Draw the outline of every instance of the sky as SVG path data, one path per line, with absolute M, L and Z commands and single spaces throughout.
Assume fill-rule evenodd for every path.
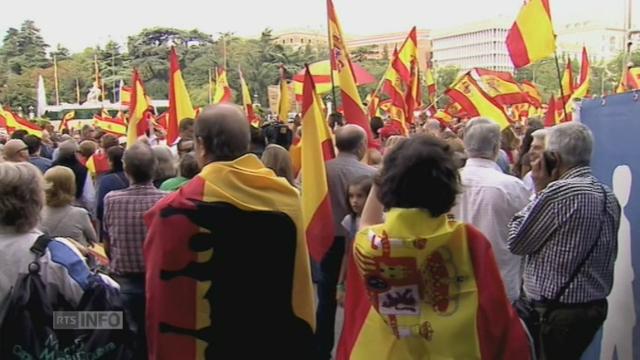
M 326 30 L 325 0 L 231 0 L 206 2 L 194 0 L 109 0 L 105 1 L 55 0 L 16 0 L 9 6 L 0 6 L 1 17 L 0 28 L 1 40 L 9 27 L 17 27 L 26 19 L 34 20 L 47 43 L 53 47 L 59 43 L 74 52 L 98 45 L 103 45 L 111 39 L 125 45 L 127 36 L 135 34 L 144 28 L 158 26 L 191 29 L 196 28 L 217 37 L 219 32 L 233 32 L 239 36 L 258 36 L 263 29 L 270 27 L 276 32 L 294 29 Z M 390 32 L 407 31 L 414 25 L 420 28 L 437 30 L 489 19 L 501 15 L 514 19 L 523 1 L 519 0 L 333 0 L 345 33 L 352 36 L 377 34 Z M 552 15 L 556 28 L 566 23 L 592 20 L 622 26 L 626 0 L 549 0 L 552 8 Z M 640 4 L 635 0 L 633 12 L 634 24 L 640 24 Z

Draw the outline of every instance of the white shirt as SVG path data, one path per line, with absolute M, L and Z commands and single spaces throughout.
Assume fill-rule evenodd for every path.
M 495 257 L 504 282 L 508 298 L 513 301 L 518 297 L 521 283 L 520 266 L 521 258 L 511 253 L 507 248 L 508 232 L 508 225 L 514 215 L 526 206 L 531 193 L 518 178 L 504 174 L 495 161 L 477 158 L 467 160 L 466 165 L 460 172 L 462 187 L 462 192 L 458 197 L 452 213 L 457 220 L 473 225 L 483 233 L 492 245 Z
M 531 171 L 529 171 L 522 179 L 522 180 L 524 184 L 530 192 L 531 194 L 535 194 L 535 184 L 534 184 Z

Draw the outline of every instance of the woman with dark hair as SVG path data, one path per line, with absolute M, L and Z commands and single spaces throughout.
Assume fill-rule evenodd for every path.
M 82 207 L 91 212 L 92 214 L 95 208 L 95 190 L 93 182 L 90 176 L 88 176 L 88 170 L 78 159 L 79 148 L 77 142 L 73 140 L 67 140 L 60 145 L 57 158 L 52 164 L 52 166 L 63 166 L 71 169 L 75 176 L 76 188 L 75 201 L 75 205 Z
M 98 186 L 97 197 L 97 218 L 102 222 L 104 207 L 104 199 L 107 194 L 112 191 L 124 189 L 129 186 L 129 182 L 124 172 L 122 158 L 125 150 L 119 146 L 112 146 L 107 151 L 107 155 L 111 171 L 100 178 Z
M 460 187 L 457 167 L 451 149 L 441 140 L 425 135 L 417 135 L 399 143 L 385 156 L 382 168 L 375 181 L 364 208 L 359 231 L 353 245 L 353 255 L 347 274 L 344 327 L 338 350 L 338 358 L 412 359 L 439 358 L 462 359 L 500 359 L 507 358 L 530 359 L 530 349 L 525 331 L 507 298 L 490 244 L 482 234 L 471 226 L 449 220 L 448 215 Z M 383 220 L 383 209 L 387 212 Z

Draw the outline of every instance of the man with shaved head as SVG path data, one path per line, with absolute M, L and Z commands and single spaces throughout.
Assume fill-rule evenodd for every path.
M 343 287 L 345 284 L 338 284 L 340 270 L 345 251 L 345 243 L 353 239 L 346 239 L 348 232 L 342 224 L 343 219 L 351 212 L 347 199 L 348 186 L 356 179 L 366 176 L 373 176 L 376 169 L 361 162 L 367 150 L 367 136 L 365 130 L 356 125 L 349 124 L 337 129 L 335 133 L 335 138 L 338 154 L 336 158 L 326 162 L 328 184 L 334 220 L 334 242 L 322 261 L 315 267 L 318 271 L 317 277 L 318 305 L 316 316 L 317 327 L 316 332 L 317 359 L 330 359 L 334 341 L 335 314 L 337 305 L 336 294 L 338 287 Z
M 195 122 L 195 153 L 201 172 L 179 190 L 157 204 L 145 217 L 149 231 L 144 250 L 147 280 L 147 331 L 150 359 L 165 359 L 226 358 L 231 354 L 240 359 L 266 358 L 313 359 L 313 292 L 299 194 L 288 182 L 263 165 L 254 154 L 249 153 L 250 137 L 249 122 L 241 109 L 234 105 L 221 104 L 210 107 L 203 111 Z M 276 324 L 279 331 L 261 331 Z

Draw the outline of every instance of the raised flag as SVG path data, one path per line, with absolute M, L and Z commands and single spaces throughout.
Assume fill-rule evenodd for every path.
M 573 72 L 571 63 L 571 59 L 568 59 L 565 70 L 562 77 L 561 82 L 564 97 L 563 101 L 567 101 L 572 95 L 575 87 L 573 77 Z
M 331 54 L 330 57 L 332 69 L 337 71 L 340 85 L 340 90 L 345 119 L 347 123 L 354 124 L 359 126 L 364 129 L 367 134 L 368 142 L 368 147 L 375 147 L 376 145 L 367 117 L 363 108 L 362 103 L 355 81 L 353 69 L 340 23 L 337 17 L 334 6 L 331 0 L 327 0 L 327 8 L 329 24 L 329 45 Z
M 415 61 L 411 72 L 411 82 L 409 87 L 407 88 L 405 97 L 406 111 L 406 120 L 408 124 L 413 124 L 414 120 L 414 111 L 422 106 L 422 91 L 420 75 L 419 69 Z
M 169 145 L 174 144 L 179 136 L 179 125 L 181 121 L 187 118 L 195 119 L 195 113 L 180 69 L 179 60 L 174 47 L 172 47 L 169 54 L 169 99 L 167 131 L 166 140 Z
M 620 93 L 637 89 L 640 89 L 640 67 L 629 67 L 631 68 L 626 68 L 623 72 L 621 76 L 621 81 L 616 89 L 616 93 Z
M 250 93 L 248 86 L 243 76 L 241 69 L 238 69 L 241 86 L 242 98 L 244 111 L 248 121 L 252 126 L 259 127 L 259 120 L 255 114 Z
M 502 106 L 485 93 L 478 85 L 470 73 L 467 73 L 448 89 L 445 93 L 447 95 L 462 108 L 469 117 L 474 117 L 481 116 L 493 121 L 499 125 L 502 130 L 510 125 L 509 118 Z
M 587 52 L 585 47 L 583 47 L 581 61 L 580 76 L 578 84 L 576 85 L 572 94 L 569 99 L 567 106 L 567 110 L 573 112 L 574 108 L 574 100 L 579 99 L 584 99 L 588 95 L 591 70 Z
M 125 106 L 129 106 L 130 104 L 131 94 L 132 90 L 131 87 L 122 85 L 120 88 L 120 94 L 119 92 L 120 100 L 120 104 Z
M 513 25 L 507 34 L 506 43 L 509 54 L 515 67 L 520 68 L 536 62 L 552 55 L 555 51 L 556 45 L 549 3 L 549 0 L 530 0 L 523 5 Z
M 396 68 L 393 64 L 397 61 L 399 52 L 395 48 L 387 70 L 384 75 L 384 79 L 382 87 L 383 91 L 390 99 L 390 105 L 388 111 L 391 120 L 397 122 L 398 128 L 402 130 L 403 135 L 408 135 L 408 130 L 406 125 L 407 119 L 407 106 L 405 96 L 404 97 L 405 89 L 402 79 Z
M 435 104 L 437 89 L 435 79 L 433 73 L 432 68 L 427 68 L 426 72 L 425 73 L 425 79 L 427 90 L 429 100 L 431 104 Z
M 499 104 L 503 106 L 508 106 L 516 104 L 524 103 L 528 101 L 527 95 L 516 81 L 512 74 L 507 72 L 496 71 L 479 68 L 475 68 L 470 71 L 470 74 L 485 93 Z
M 291 106 L 290 105 L 290 100 L 289 89 L 285 74 L 286 70 L 282 64 L 280 67 L 280 77 L 278 103 L 278 113 L 277 111 L 278 118 L 281 123 L 288 123 L 288 119 Z
M 379 115 L 379 110 L 380 100 L 379 96 L 375 90 L 367 96 L 367 106 L 369 117 L 372 118 Z
M 215 88 L 213 99 L 213 104 L 232 102 L 232 91 L 228 84 L 227 75 L 227 71 L 223 68 L 219 68 L 217 74 Z
M 64 129 L 70 130 L 69 123 L 69 121 L 75 119 L 75 111 L 71 111 L 64 114 L 64 115 L 59 125 L 58 131 L 60 132 Z
M 3 122 L 6 126 L 8 134 L 12 134 L 17 130 L 25 130 L 29 134 L 33 135 L 39 138 L 42 138 L 42 128 L 36 124 L 29 121 L 21 117 L 17 114 L 11 111 L 0 108 L 0 116 L 4 119 Z
M 527 96 L 527 101 L 536 108 L 541 108 L 542 104 L 542 97 L 538 88 L 536 85 L 529 81 L 524 81 L 521 83 L 521 87 Z
M 94 126 L 103 130 L 107 133 L 119 137 L 127 135 L 127 126 L 122 118 L 115 118 L 100 116 L 95 115 L 93 121 L 94 119 Z
M 331 132 L 324 118 L 315 90 L 315 85 L 309 70 L 305 76 L 302 107 L 302 119 L 301 160 L 303 219 L 308 246 L 311 257 L 319 263 L 330 248 L 334 239 L 334 223 L 326 173 L 326 161 L 334 157 L 334 148 L 332 142 Z
M 414 26 L 410 31 L 400 48 L 399 48 L 397 56 L 394 60 L 392 65 L 396 70 L 406 86 L 410 86 L 412 79 L 412 69 L 417 63 L 417 36 L 416 27 Z
M 137 141 L 138 137 L 145 134 L 145 123 L 147 120 L 147 115 L 150 105 L 147 101 L 147 97 L 144 90 L 143 84 L 137 69 L 134 69 L 132 76 L 132 89 L 129 107 L 129 120 L 127 128 L 127 147 L 132 146 Z M 146 124 L 146 128 L 148 128 L 148 124 Z

